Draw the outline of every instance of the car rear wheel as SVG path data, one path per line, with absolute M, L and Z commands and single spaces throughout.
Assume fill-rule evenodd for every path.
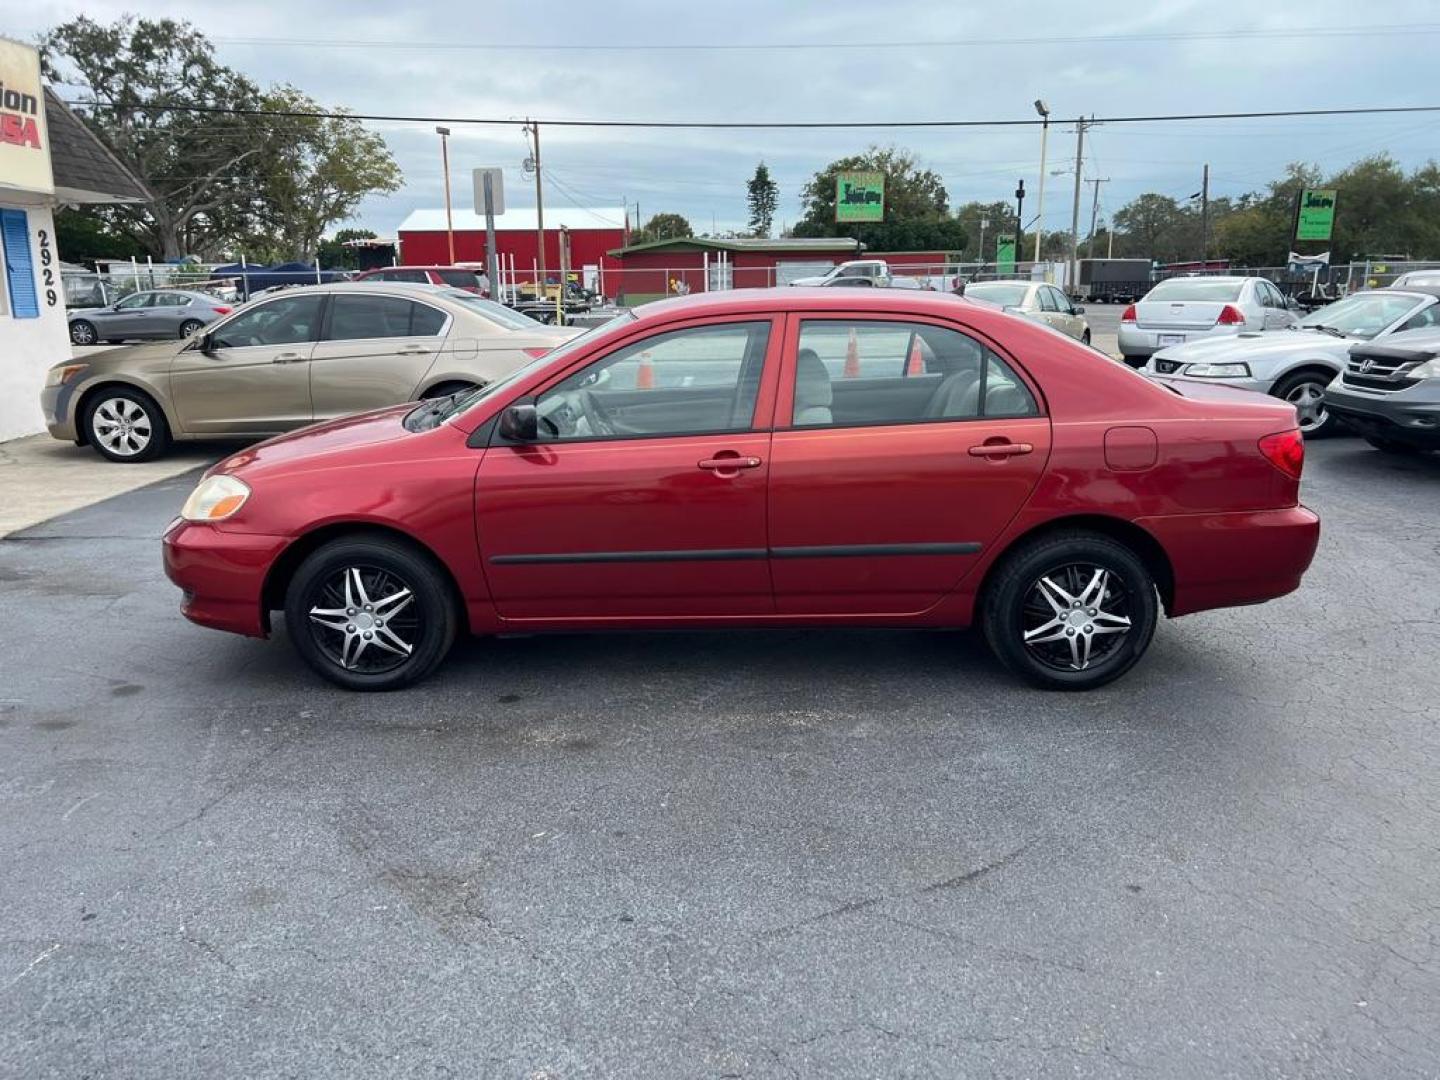
M 170 435 L 164 413 L 155 401 L 140 391 L 112 387 L 99 389 L 84 405 L 83 422 L 86 441 L 103 457 L 113 462 L 138 463 L 155 459 L 165 451 L 170 441 Z
M 1304 371 L 1293 374 L 1280 381 L 1272 391 L 1273 395 L 1293 405 L 1296 409 L 1298 426 L 1303 435 L 1310 437 L 1322 437 L 1334 430 L 1335 424 L 1324 404 L 1324 391 L 1332 377 L 1325 372 Z
M 454 641 L 458 625 L 457 601 L 451 584 L 431 558 L 401 542 L 384 538 L 359 537 L 330 542 L 305 558 L 286 591 L 285 614 L 288 633 L 300 656 L 325 679 L 350 690 L 393 690 L 409 685 L 428 675 L 444 658 Z
M 70 323 L 69 331 L 72 344 L 83 346 L 94 345 L 97 340 L 97 333 L 93 324 L 85 320 L 75 320 Z
M 194 319 L 186 319 L 179 327 L 179 337 L 182 339 L 188 338 L 203 328 L 204 324 L 202 321 Z
M 1385 453 L 1400 456 L 1415 456 L 1424 452 L 1422 448 L 1406 443 L 1379 437 L 1368 436 L 1364 439 L 1370 446 Z
M 1121 676 L 1141 659 L 1153 635 L 1159 609 L 1154 580 L 1136 553 L 1110 537 L 1088 532 L 1063 532 L 1041 537 L 1022 545 L 1006 557 L 986 591 L 980 616 L 985 637 L 998 658 L 1015 672 L 1036 685 L 1052 689 L 1081 690 L 1099 687 Z

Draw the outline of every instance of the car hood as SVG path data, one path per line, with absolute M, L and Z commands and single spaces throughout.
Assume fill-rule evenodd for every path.
M 1338 364 L 1342 361 L 1349 347 L 1356 339 L 1337 338 L 1319 331 L 1305 330 L 1274 330 L 1201 339 L 1159 350 L 1154 354 L 1156 358 L 1185 363 L 1206 362 L 1246 361 L 1276 358 L 1295 353 L 1333 356 Z
M 185 342 L 173 339 L 143 344 L 112 347 L 86 353 L 64 363 L 83 363 L 88 365 L 87 377 L 96 374 L 102 374 L 140 367 L 149 367 L 156 362 L 172 358 L 184 347 Z
M 258 443 L 226 458 L 212 468 L 209 473 L 249 473 L 277 465 L 289 464 L 303 458 L 317 458 L 329 454 L 402 439 L 412 436 L 402 423 L 404 416 L 417 406 L 412 402 L 344 417 L 308 426 Z
M 811 287 L 820 286 L 830 280 L 830 275 L 823 275 L 821 276 L 811 276 L 792 280 L 789 284 L 794 287 Z

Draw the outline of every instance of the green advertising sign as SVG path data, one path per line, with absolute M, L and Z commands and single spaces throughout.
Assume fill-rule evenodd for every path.
M 836 201 L 836 223 L 879 222 L 884 221 L 884 173 L 868 171 L 841 173 L 837 175 Z
M 996 268 L 998 273 L 1005 274 L 1012 274 L 1015 270 L 1015 261 L 1016 247 L 1014 237 L 1001 236 L 996 243 Z
M 1295 236 L 1297 240 L 1327 241 L 1331 239 L 1336 205 L 1336 191 L 1329 189 L 1305 189 L 1301 191 Z

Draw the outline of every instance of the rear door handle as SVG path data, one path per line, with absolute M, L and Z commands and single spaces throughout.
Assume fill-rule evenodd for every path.
M 280 364 L 285 364 L 301 362 L 305 359 L 300 353 L 283 353 L 276 356 L 271 363 Z
M 734 456 L 732 457 L 720 457 L 704 459 L 696 463 L 701 470 L 720 471 L 737 471 L 743 469 L 751 469 L 761 467 L 762 459 L 758 457 L 748 457 Z
M 1032 453 L 1034 448 L 1032 444 L 1024 443 L 1004 443 L 984 444 L 970 447 L 968 451 L 970 456 L 979 457 L 1013 457 Z

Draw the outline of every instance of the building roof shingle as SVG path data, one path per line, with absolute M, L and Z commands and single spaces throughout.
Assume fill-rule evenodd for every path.
M 57 198 L 62 202 L 97 203 L 145 202 L 152 197 L 145 185 L 123 164 L 47 86 L 44 93 L 52 168 Z

